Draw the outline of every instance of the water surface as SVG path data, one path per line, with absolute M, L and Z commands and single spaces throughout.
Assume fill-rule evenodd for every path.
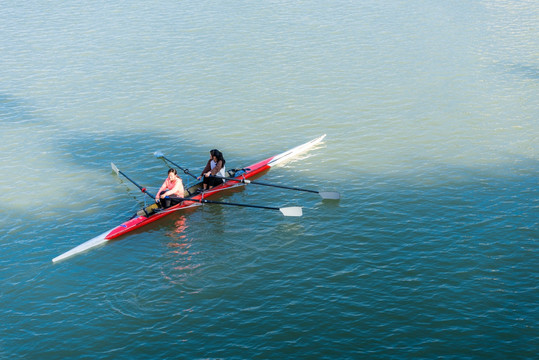
M 0 250 L 0 356 L 8 358 L 384 358 L 534 358 L 538 352 L 538 151 L 539 7 L 534 1 L 425 2 L 220 2 L 133 2 L 51 3 L 15 1 L 0 5 L 0 188 L 2 195 Z M 300 158 L 265 174 L 264 181 L 306 188 L 341 191 L 340 202 L 323 201 L 314 194 L 252 186 L 222 196 L 219 200 L 275 206 L 304 206 L 304 217 L 291 219 L 269 211 L 210 205 L 173 215 L 118 240 L 56 265 L 50 259 L 122 222 L 148 201 L 133 185 L 113 175 L 110 162 L 154 192 L 165 178 L 167 167 L 152 155 L 157 150 L 196 173 L 201 171 L 212 147 L 223 151 L 230 167 L 249 165 L 326 133 L 326 142 Z

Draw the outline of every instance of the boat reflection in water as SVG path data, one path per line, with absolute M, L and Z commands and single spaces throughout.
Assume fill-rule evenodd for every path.
M 162 275 L 168 280 L 174 283 L 181 283 L 191 276 L 197 268 L 198 268 L 202 265 L 198 263 L 193 263 L 193 257 L 200 253 L 191 251 L 192 244 L 192 240 L 187 234 L 186 230 L 188 229 L 187 220 L 185 216 L 182 216 L 175 220 L 173 226 L 170 231 L 165 235 L 171 239 L 166 245 L 169 250 L 166 257 L 169 260 L 164 262 L 162 270 Z
M 174 226 L 171 232 L 165 234 L 169 237 L 172 238 L 172 242 L 168 243 L 167 247 L 174 249 L 169 253 L 176 254 L 186 254 L 187 250 L 190 246 L 190 244 L 184 231 L 188 228 L 186 224 L 186 220 L 185 216 L 181 216 L 179 219 L 174 222 Z

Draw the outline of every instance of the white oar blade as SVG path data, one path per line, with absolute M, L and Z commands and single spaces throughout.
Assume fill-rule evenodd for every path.
M 279 209 L 283 215 L 288 216 L 293 216 L 298 217 L 302 216 L 302 208 L 300 207 L 288 207 L 284 208 L 281 208 Z
M 111 166 L 114 172 L 118 175 L 119 175 L 119 170 L 115 165 L 115 164 L 111 162 Z
M 105 237 L 108 235 L 109 231 L 102 234 L 92 239 L 87 241 L 80 245 L 56 257 L 51 261 L 57 262 L 65 259 L 100 245 L 108 241 Z
M 157 158 L 161 158 L 165 155 L 161 152 L 159 151 L 155 151 L 157 152 L 154 152 L 154 156 Z
M 340 199 L 340 194 L 337 192 L 319 191 L 319 195 L 323 198 L 322 199 L 336 200 Z

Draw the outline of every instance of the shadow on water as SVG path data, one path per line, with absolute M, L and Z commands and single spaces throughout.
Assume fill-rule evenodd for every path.
M 526 79 L 533 80 L 539 80 L 539 68 L 535 66 L 524 64 L 511 64 L 504 66 L 508 69 L 507 70 L 509 73 L 521 76 Z
M 79 173 L 98 173 L 111 176 L 107 181 L 113 186 L 123 183 L 131 197 L 140 201 L 138 190 L 123 179 L 115 179 L 110 166 L 111 161 L 138 183 L 146 187 L 159 187 L 165 176 L 167 168 L 163 161 L 155 158 L 153 152 L 160 150 L 173 160 L 198 175 L 206 162 L 208 149 L 197 143 L 197 136 L 184 136 L 182 132 L 175 129 L 166 133 L 149 128 L 136 131 L 114 131 L 86 132 L 69 129 L 62 129 L 62 125 L 53 123 L 48 131 L 38 137 L 39 145 L 53 149 L 48 155 L 57 166 L 59 172 Z M 384 174 L 363 173 L 358 168 L 360 182 L 354 179 L 353 183 L 358 189 L 349 189 L 350 192 L 362 192 L 363 184 L 367 183 L 369 192 L 375 189 L 382 193 L 386 190 L 399 192 L 399 189 L 407 190 L 411 186 L 437 188 L 441 189 L 466 183 L 493 186 L 503 189 L 521 181 L 526 181 L 535 174 L 539 164 L 537 160 L 520 156 L 507 155 L 510 163 L 475 168 L 432 163 L 419 169 L 410 169 L 390 175 Z M 0 120 L 20 127 L 23 131 L 33 124 L 42 123 L 42 119 L 35 117 L 35 110 L 24 101 L 3 93 L 0 97 Z M 226 155 L 229 167 L 239 167 L 248 165 L 251 160 L 237 161 L 245 156 L 234 149 L 222 149 Z M 249 156 L 253 159 L 259 159 L 259 154 L 250 151 Z M 536 69 L 527 69 L 528 74 L 537 74 Z M 91 184 L 93 191 L 99 191 L 96 184 Z M 36 168 L 36 172 L 52 170 Z M 509 174 L 504 173 L 507 168 L 511 170 Z M 191 180 L 189 176 L 184 176 L 184 180 Z M 25 217 L 25 212 L 21 211 L 20 216 Z M 15 189 L 2 189 L 7 192 Z M 418 193 L 413 196 L 422 196 Z M 104 196 L 100 199 L 106 201 Z
M 103 184 L 87 184 L 82 191 L 95 192 L 99 194 L 92 201 L 98 203 L 107 203 L 106 194 L 99 195 L 100 187 L 105 183 L 113 191 L 118 192 L 118 185 L 122 187 L 115 204 L 107 204 L 110 210 L 129 215 L 146 201 L 137 189 L 121 177 L 116 178 L 109 166 L 111 161 L 138 183 L 149 188 L 158 188 L 166 175 L 167 166 L 152 154 L 156 151 L 160 151 L 198 176 L 208 157 L 208 150 L 197 143 L 197 136 L 184 136 L 180 131 L 165 133 L 148 128 L 137 131 L 114 131 L 86 132 L 69 129 L 62 129 L 62 125 L 52 123 L 50 129 L 37 138 L 40 146 L 52 149 L 48 155 L 60 173 L 72 173 L 95 174 L 103 179 Z M 430 163 L 419 168 L 410 168 L 388 174 L 364 173 L 357 168 L 358 177 L 352 180 L 342 192 L 344 202 L 350 197 L 364 204 L 381 204 L 393 195 L 412 204 L 449 194 L 455 197 L 469 197 L 487 189 L 507 193 L 509 188 L 513 194 L 523 185 L 530 186 L 539 167 L 537 160 L 520 156 L 506 155 L 507 163 L 476 167 Z M 0 96 L 1 119 L 24 130 L 37 123 L 44 122 L 33 115 L 36 111 L 22 100 L 5 94 Z M 226 155 L 229 168 L 249 165 L 251 160 L 240 162 L 244 155 L 233 149 L 222 149 Z M 361 217 L 363 206 L 350 208 L 329 202 L 324 204 L 326 211 L 351 211 L 351 217 Z M 28 211 L 11 209 L 10 218 L 28 218 Z M 35 168 L 35 172 L 50 172 L 56 169 Z M 248 155 L 257 160 L 261 157 L 253 151 Z M 211 211 L 219 218 L 218 210 L 215 206 Z M 4 233 L 9 233 L 10 225 L 6 223 Z M 233 190 L 223 198 L 233 195 Z M 139 203 L 134 205 L 129 197 Z M 184 180 L 189 180 L 189 176 L 183 176 Z M 46 179 L 41 183 L 47 187 Z M 15 189 L 2 189 L 9 192 Z M 344 167 L 346 163 L 338 165 Z
M 60 172 L 95 174 L 112 175 L 105 181 L 114 186 L 121 184 L 131 196 L 140 202 L 141 196 L 137 189 L 122 178 L 116 179 L 110 167 L 111 161 L 143 187 L 158 188 L 166 175 L 166 166 L 163 161 L 155 158 L 152 154 L 159 149 L 174 161 L 198 175 L 206 162 L 208 149 L 197 143 L 197 136 L 183 136 L 179 130 L 177 136 L 175 130 L 168 133 L 152 130 L 151 127 L 138 131 L 116 131 L 84 132 L 62 128 L 61 124 L 52 124 L 51 129 L 38 139 L 41 146 L 54 149 L 48 154 Z M 519 156 L 507 155 L 511 162 L 506 164 L 498 164 L 476 168 L 432 163 L 419 169 L 411 169 L 391 174 L 362 173 L 360 169 L 356 170 L 362 181 L 352 181 L 357 188 L 347 190 L 361 192 L 364 183 L 368 184 L 369 191 L 376 189 L 382 192 L 386 189 L 408 188 L 412 185 L 444 189 L 447 186 L 485 181 L 481 178 L 491 178 L 489 187 L 496 184 L 495 179 L 503 179 L 509 177 L 510 182 L 499 181 L 498 186 L 504 188 L 518 182 L 521 177 L 526 178 L 533 175 L 539 167 L 539 161 Z M 19 99 L 5 94 L 0 96 L 2 122 L 6 121 L 27 130 L 29 125 L 44 122 L 34 116 L 35 110 Z M 248 165 L 250 160 L 240 162 L 243 156 L 233 149 L 222 149 L 226 155 L 229 167 L 239 167 Z M 90 184 L 93 192 L 98 191 L 97 184 Z M 260 159 L 254 151 L 250 156 L 254 159 Z M 52 170 L 36 168 L 36 172 Z M 189 176 L 184 176 L 184 180 L 191 180 Z M 504 174 L 507 169 L 512 171 L 508 174 Z M 24 217 L 26 212 L 21 212 L 20 216 Z M 4 189 L 4 191 L 12 191 L 15 189 Z M 106 201 L 104 196 L 100 199 Z
M 0 123 L 4 125 L 8 124 L 19 125 L 26 125 L 24 126 L 39 124 L 42 120 L 36 117 L 37 109 L 31 106 L 27 103 L 18 98 L 8 94 L 4 94 L 0 93 Z
M 518 77 L 524 80 L 539 80 L 539 68 L 534 65 L 523 63 L 512 63 L 500 61 L 493 64 L 493 68 L 495 72 L 512 76 L 513 77 Z

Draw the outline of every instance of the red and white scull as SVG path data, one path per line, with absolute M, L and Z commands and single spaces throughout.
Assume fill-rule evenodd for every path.
M 110 240 L 118 237 L 155 221 L 175 211 L 181 210 L 201 205 L 204 202 L 212 202 L 204 199 L 222 191 L 249 183 L 248 178 L 252 177 L 277 165 L 282 164 L 322 142 L 325 136 L 325 134 L 304 144 L 241 169 L 237 176 L 233 175 L 230 176 L 238 181 L 228 181 L 201 194 L 195 192 L 199 188 L 201 184 L 196 184 L 186 190 L 186 200 L 179 204 L 173 206 L 164 210 L 158 211 L 157 205 L 153 204 L 140 210 L 131 219 L 112 229 L 54 258 L 52 261 L 57 262 L 65 259 L 105 243 Z M 301 208 L 281 208 L 281 212 L 288 216 L 301 216 Z M 118 173 L 118 169 L 113 165 L 113 169 Z M 296 213 L 296 209 L 299 209 L 299 214 Z

